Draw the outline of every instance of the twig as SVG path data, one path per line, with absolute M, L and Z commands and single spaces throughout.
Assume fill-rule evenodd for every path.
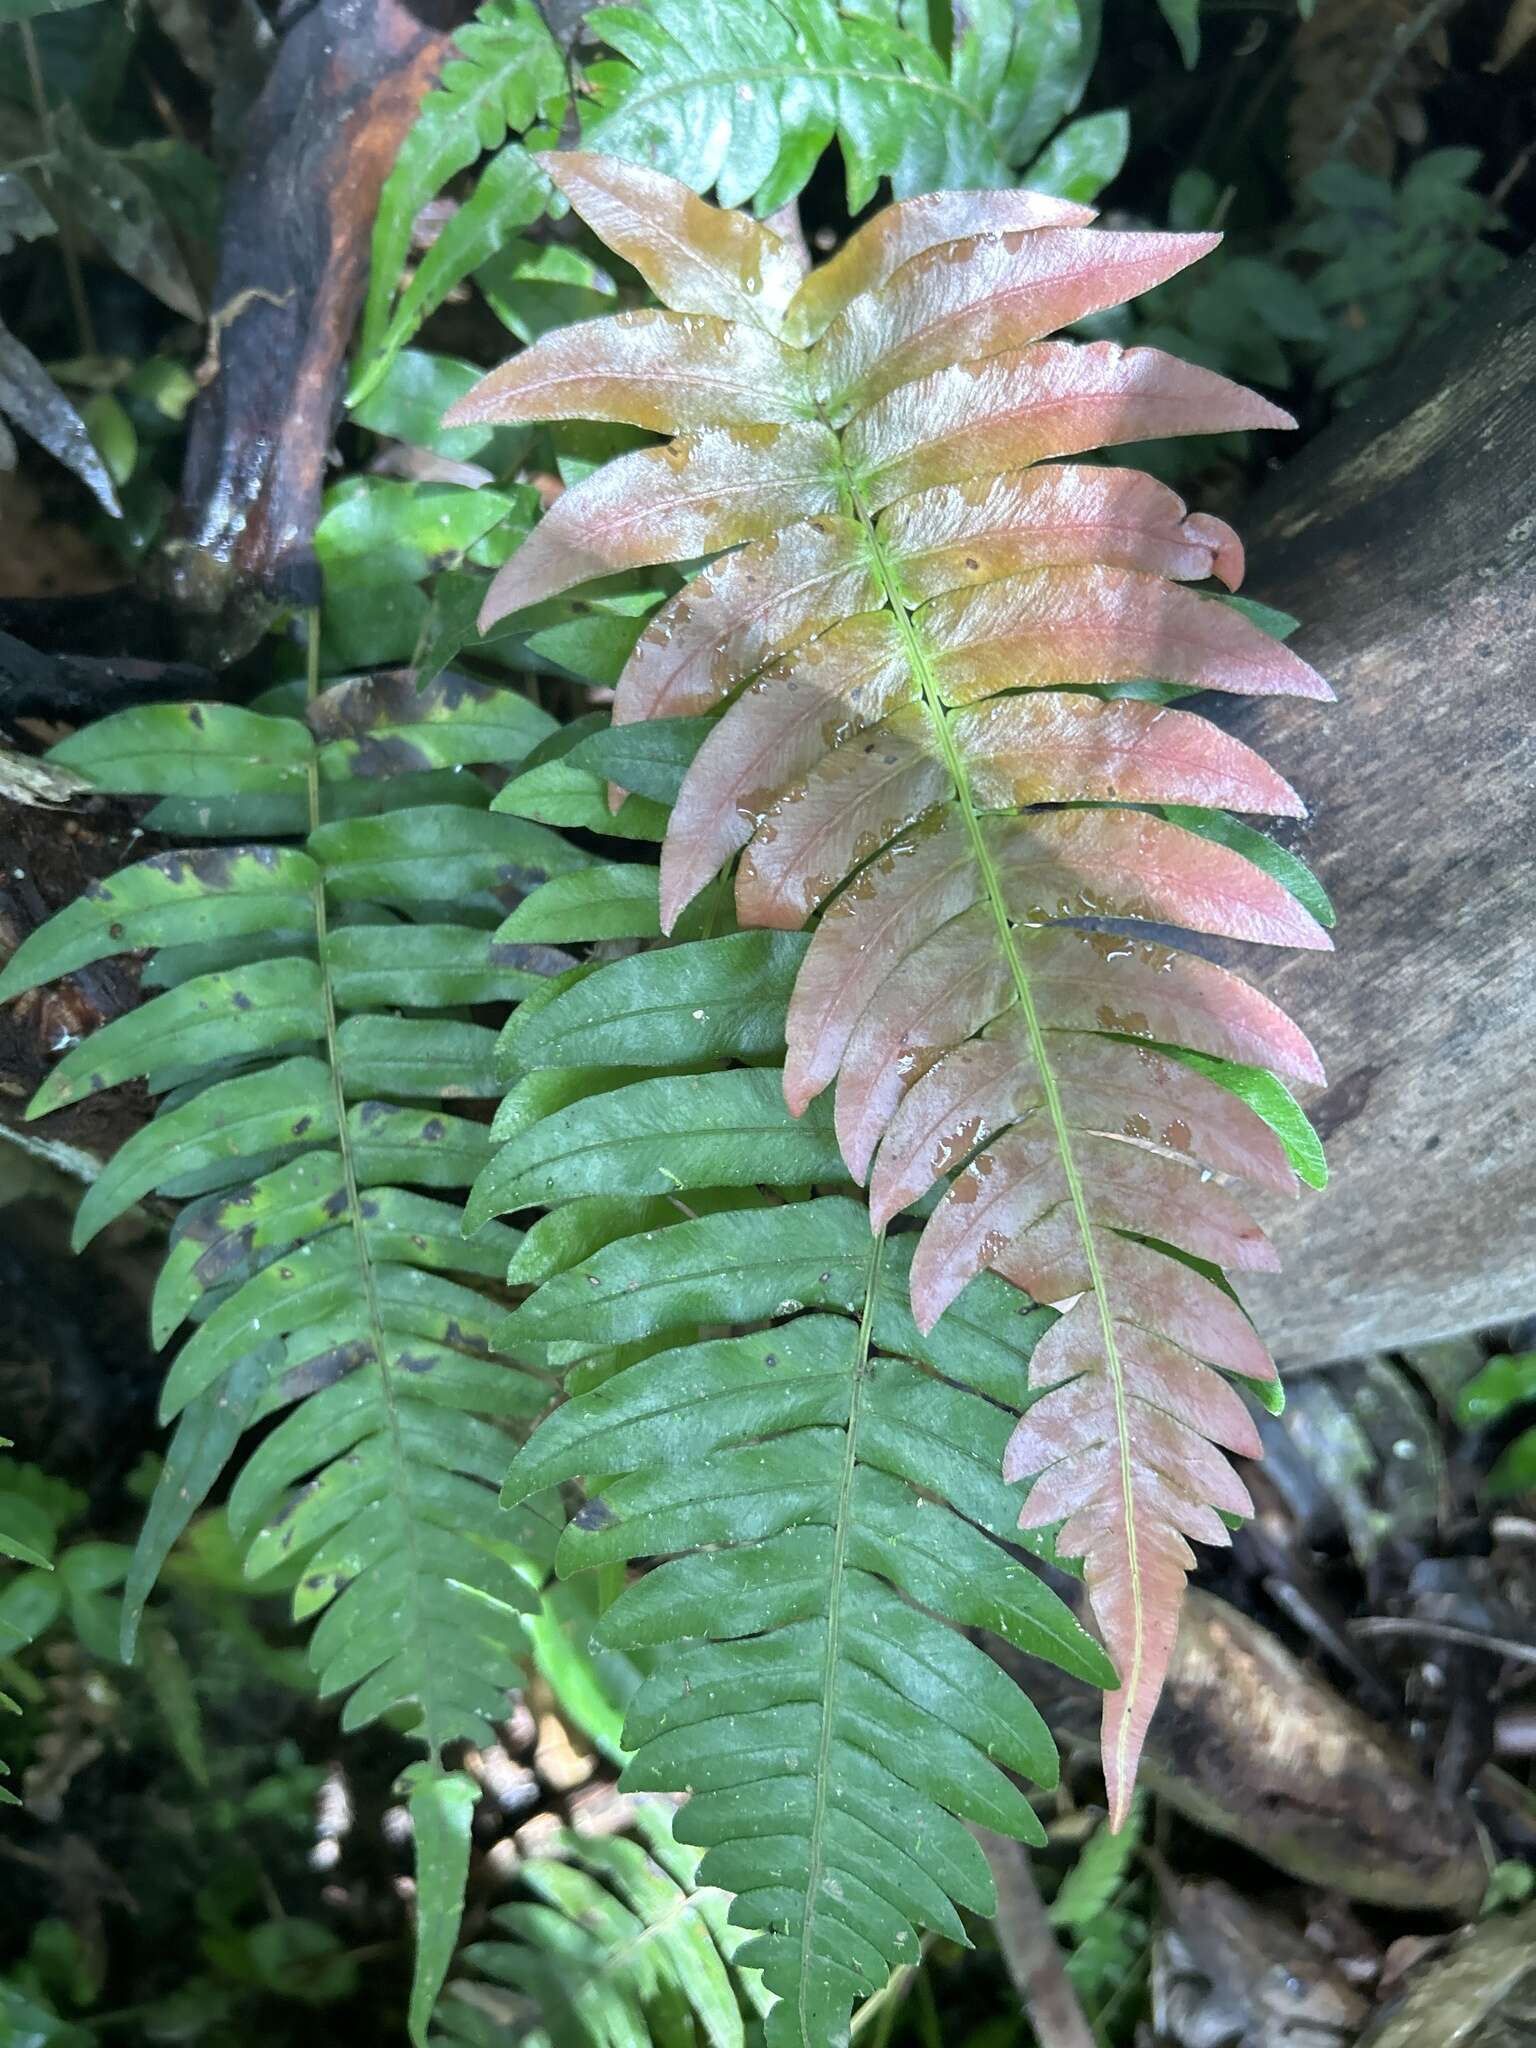
M 1429 0 L 1410 21 L 1399 26 L 1360 94 L 1347 110 L 1329 152 L 1331 158 L 1343 155 L 1364 121 L 1414 46 L 1437 21 L 1451 12 L 1460 0 Z
M 1041 2048 L 1095 2048 L 1095 2038 L 1064 1967 L 1061 1954 L 1034 1880 L 1028 1854 L 1017 1842 L 979 1828 L 974 1830 L 990 1865 L 998 1893 L 996 1929 L 1003 1958 Z
M 850 2034 L 857 2035 L 874 2023 L 870 2038 L 870 2048 L 884 2048 L 914 1979 L 922 1969 L 932 1937 L 926 1934 L 920 1939 L 919 1962 L 899 1966 L 880 1990 L 872 1994 L 854 2011 L 850 2024 Z
M 1385 1636 L 1392 1635 L 1419 1636 L 1433 1640 L 1481 1650 L 1515 1661 L 1536 1665 L 1536 1645 L 1451 1624 L 1412 1617 L 1366 1617 L 1350 1623 L 1350 1627 L 1356 1633 Z
M 921 1966 L 916 1972 L 915 2021 L 923 2048 L 944 2048 L 941 2025 L 930 1970 Z
M 206 695 L 212 684 L 208 671 L 192 664 L 139 660 L 127 656 L 115 661 L 44 653 L 0 630 L 0 721 L 26 716 L 76 720 L 139 704 Z
M 261 302 L 280 309 L 286 306 L 294 295 L 295 287 L 291 286 L 281 295 L 264 286 L 247 286 L 234 294 L 226 304 L 213 311 L 208 324 L 205 354 L 192 374 L 199 389 L 205 388 L 218 375 L 221 359 L 221 334 L 251 305 Z
M 50 163 L 58 156 L 57 138 L 31 22 L 23 20 L 18 25 L 24 52 L 34 110 L 42 132 L 44 147 L 40 173 L 57 221 L 61 253 L 82 355 L 96 354 L 96 337 L 85 294 L 73 228 L 56 194 Z
M 1490 206 L 1500 209 L 1508 195 L 1521 180 L 1536 153 L 1536 140 L 1523 147 L 1489 194 Z

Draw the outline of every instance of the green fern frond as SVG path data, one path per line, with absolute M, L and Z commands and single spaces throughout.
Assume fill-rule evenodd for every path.
M 29 1639 L 21 1620 L 12 1611 L 30 1580 L 53 1569 L 50 1560 L 54 1534 L 53 1523 L 42 1505 L 19 1492 L 16 1482 L 28 1469 L 6 1459 L 0 1467 L 0 1555 L 24 1567 L 20 1578 L 8 1575 L 0 1593 L 0 1658 L 8 1657 Z M 0 1690 L 0 1712 L 20 1714 L 20 1704 L 8 1694 Z M 0 1806 L 20 1804 L 14 1793 L 0 1782 Z M 0 1780 L 11 1775 L 10 1766 L 0 1759 Z M 10 1449 L 10 1439 L 0 1438 L 0 1449 Z
M 33 1116 L 117 1081 L 145 1078 L 161 1112 L 113 1157 L 80 1206 L 75 1241 L 82 1244 L 151 1191 L 185 1199 L 152 1303 L 157 1342 L 193 1325 L 167 1377 L 161 1413 L 178 1424 L 128 1579 L 123 1645 L 128 1651 L 160 1563 L 250 1428 L 271 1424 L 230 1494 L 229 1521 L 253 1575 L 283 1569 L 323 1692 L 347 1692 L 344 1726 L 408 1706 L 430 1751 L 460 1737 L 486 1740 L 518 1675 L 514 1615 L 535 1608 L 541 1524 L 495 1503 L 511 1446 L 506 1429 L 543 1405 L 542 1382 L 497 1353 L 486 1285 L 500 1280 L 518 1236 L 494 1225 L 465 1241 L 452 1192 L 474 1177 L 489 1152 L 486 1126 L 463 1112 L 495 1090 L 491 1031 L 465 1013 L 538 984 L 492 941 L 493 927 L 521 886 L 586 859 L 540 828 L 490 819 L 486 786 L 456 767 L 517 762 L 552 729 L 549 719 L 515 695 L 448 674 L 422 696 L 383 675 L 342 682 L 296 705 L 280 691 L 263 712 L 212 704 L 139 709 L 96 723 L 56 751 L 101 788 L 162 795 L 158 827 L 242 837 L 155 856 L 91 890 L 23 944 L 0 979 L 0 998 L 113 953 L 152 951 L 145 982 L 161 991 L 66 1054 L 32 1103 Z M 453 784 L 454 801 L 420 802 L 438 777 Z M 270 827 L 302 833 L 302 844 L 261 842 Z
M 1106 1820 L 1092 1833 L 1060 1885 L 1049 1907 L 1050 1922 L 1066 1939 L 1065 1969 L 1095 2028 L 1140 1979 L 1147 1963 L 1150 1929 L 1144 1913 L 1137 1911 L 1135 1859 L 1143 1836 L 1146 1814 L 1145 1795 L 1136 1795 L 1121 1829 L 1113 1832 Z
M 1457 1419 L 1465 1427 L 1488 1426 L 1536 1399 L 1536 1352 L 1495 1356 L 1461 1389 L 1456 1406 Z M 1529 1492 L 1536 1483 L 1536 1428 L 1527 1428 L 1515 1434 L 1498 1455 L 1484 1483 L 1488 1496 L 1494 1499 Z
M 469 1945 L 463 1956 L 479 1977 L 454 1983 L 438 2009 L 434 2042 L 473 2048 L 503 2048 L 509 2040 L 561 2048 L 602 2048 L 610 2042 L 708 2043 L 710 2048 L 738 2048 L 761 2036 L 757 2023 L 768 2006 L 759 1975 L 736 1960 L 747 1938 L 728 1921 L 729 1895 L 698 1882 L 698 1855 L 676 1841 L 663 1808 L 638 1802 L 634 1821 L 641 1840 L 562 1833 L 545 1854 L 522 1863 L 518 1875 L 526 1896 L 491 1915 L 496 1936 Z
M 1039 1839 L 1032 1808 L 1003 1767 L 1053 1783 L 1056 1751 L 1032 1706 L 962 1631 L 982 1627 L 1099 1683 L 1111 1680 L 1103 1655 L 1029 1567 L 1001 1546 L 1016 1533 L 1017 1497 L 998 1474 L 1035 1340 L 1054 1318 L 987 1275 L 925 1339 L 906 1305 L 912 1238 L 873 1239 L 824 1114 L 788 1115 L 780 1071 L 786 1003 L 807 942 L 801 934 L 726 932 L 566 973 L 523 1002 L 503 1033 L 499 1056 L 513 1082 L 493 1132 L 502 1143 L 472 1192 L 465 1223 L 539 1208 L 511 1272 L 535 1291 L 507 1320 L 500 1342 L 567 1371 L 568 1400 L 541 1423 L 514 1462 L 504 1497 L 515 1501 L 582 1477 L 587 1495 L 555 1553 L 558 1575 L 663 1557 L 603 1612 L 594 1640 L 653 1663 L 626 1716 L 627 1788 L 692 1792 L 674 1831 L 707 1851 L 699 1881 L 734 1895 L 730 1919 L 757 1936 L 742 1953 L 775 1995 L 768 2041 L 815 2044 L 846 2038 L 848 2009 L 916 1956 L 919 1927 L 966 1939 L 956 1906 L 989 1910 L 992 1885 L 965 1820 Z M 513 916 L 559 939 L 583 928 L 595 901 L 633 901 L 609 869 L 583 904 L 566 877 L 543 885 Z M 626 763 L 627 732 L 568 762 L 670 795 L 680 766 Z M 526 797 L 514 780 L 497 803 L 516 810 Z
M 61 1538 L 86 1510 L 86 1495 L 31 1465 L 11 1460 L 0 1461 L 0 1555 L 21 1568 L 0 1578 L 0 1660 L 8 1660 L 31 1645 L 63 1619 L 90 1657 L 110 1660 L 116 1651 L 117 1609 L 113 1595 L 124 1579 L 131 1553 L 122 1545 L 85 1536 L 66 1544 Z M 0 1691 L 0 1710 L 18 1715 L 23 1711 L 17 1700 Z M 0 1806 L 21 1803 L 0 1783 Z M 0 1779 L 10 1775 L 10 1767 L 0 1760 Z
M 63 1056 L 28 1110 L 34 1116 L 121 1081 L 145 1079 L 161 1110 L 107 1164 L 77 1212 L 77 1247 L 151 1192 L 183 1201 L 151 1305 L 157 1343 L 192 1325 L 167 1375 L 160 1412 L 178 1424 L 127 1575 L 121 1650 L 130 1657 L 146 1600 L 165 1557 L 250 1430 L 266 1427 L 228 1495 L 228 1523 L 252 1577 L 277 1573 L 310 1631 L 309 1658 L 323 1695 L 345 1694 L 344 1730 L 402 1710 L 429 1752 L 407 1784 L 417 1855 L 417 1959 L 409 2029 L 420 2044 L 451 1959 L 464 1897 L 475 1786 L 437 1763 L 447 1743 L 490 1740 L 521 1670 L 522 1617 L 536 1613 L 550 1546 L 547 1518 L 498 1505 L 514 1429 L 545 1405 L 546 1383 L 498 1351 L 494 1287 L 518 1246 L 518 1233 L 490 1223 L 466 1240 L 455 1195 L 483 1168 L 491 1143 L 472 1106 L 497 1093 L 493 1032 L 466 1013 L 534 990 L 541 979 L 493 935 L 510 902 L 549 875 L 578 872 L 589 859 L 538 825 L 489 816 L 489 787 L 465 768 L 516 765 L 555 729 L 522 697 L 448 672 L 419 692 L 411 675 L 385 672 L 319 688 L 315 642 L 308 693 L 280 686 L 254 711 L 216 704 L 147 707 L 98 722 L 54 750 L 98 788 L 161 796 L 150 826 L 204 842 L 154 856 L 90 890 L 22 944 L 0 978 L 0 999 L 112 954 L 148 951 L 147 1000 Z
M 1008 0 L 976 0 L 946 48 L 896 5 L 851 6 L 830 0 L 733 0 L 701 10 L 686 0 L 640 0 L 591 12 L 584 32 L 598 47 L 581 78 L 583 130 L 591 146 L 663 170 L 728 205 L 751 203 L 763 214 L 795 198 L 834 141 L 845 161 L 850 212 L 862 211 L 885 179 L 898 196 L 939 189 L 1027 184 L 1088 202 L 1121 170 L 1128 144 L 1127 116 L 1117 109 L 1066 122 L 1082 97 L 1098 49 L 1102 0 L 1054 0 L 1022 12 Z M 465 278 L 475 272 L 500 311 L 515 235 L 543 214 L 552 194 L 528 152 L 553 143 L 567 100 L 566 61 L 530 0 L 483 0 L 474 21 L 455 34 L 456 52 L 407 137 L 380 197 L 350 405 L 365 407 L 421 324 Z M 495 152 L 407 278 L 412 227 L 421 211 L 486 152 Z M 523 292 L 512 290 L 508 306 L 515 332 Z M 575 282 L 560 265 L 556 284 Z
M 630 1365 L 554 1412 L 519 1455 L 507 1485 L 510 1499 L 580 1473 L 605 1475 L 560 1541 L 559 1572 L 659 1555 L 672 1559 L 631 1585 L 602 1617 L 598 1639 L 619 1649 L 663 1653 L 625 1719 L 628 1787 L 693 1790 L 678 1832 L 709 1849 L 703 1879 L 738 1894 L 735 1918 L 762 1931 L 747 1955 L 786 2002 L 770 2040 L 834 2040 L 852 2002 L 882 1988 L 891 1967 L 915 1960 L 917 1925 L 964 1939 L 951 1901 L 988 1911 L 991 1889 L 962 1819 L 1039 1839 L 1032 1811 L 999 1764 L 1052 1783 L 1057 1761 L 1047 1730 L 1008 1679 L 958 1630 L 977 1625 L 1100 1683 L 1109 1670 L 1064 1606 L 998 1544 L 1017 1518 L 997 1468 L 1010 1417 L 998 1401 L 1022 1389 L 1031 1341 L 1049 1318 L 980 1287 L 940 1337 L 920 1340 L 904 1304 L 905 1242 L 872 1246 L 862 1206 L 829 1196 L 767 1210 L 717 1213 L 614 1242 L 544 1285 L 513 1317 L 508 1335 L 533 1343 L 620 1344 L 671 1331 L 677 1346 Z M 700 1321 L 763 1322 L 755 1335 L 686 1341 Z
M 1145 1799 L 1134 1800 L 1124 1826 L 1118 1832 L 1101 1823 L 1084 1846 L 1050 1904 L 1049 1917 L 1054 1927 L 1077 1938 L 1115 1904 L 1140 1845 L 1145 1815 Z
M 49 1570 L 59 1529 L 82 1512 L 86 1504 L 84 1494 L 30 1465 L 8 1458 L 0 1459 L 0 1555 L 28 1568 Z M 0 1450 L 10 1450 L 11 1440 L 0 1436 Z
M 1096 0 L 1061 0 L 1022 11 L 1009 0 L 979 0 L 956 19 L 952 49 L 944 50 L 916 27 L 917 13 L 894 5 L 848 6 L 833 0 L 773 0 L 700 9 L 686 0 L 638 0 L 634 5 L 598 8 L 588 19 L 588 32 L 621 55 L 588 66 L 587 145 L 662 169 L 701 192 L 717 187 L 722 205 L 753 204 L 766 214 L 797 195 L 834 139 L 845 158 L 850 213 L 860 212 L 885 177 L 898 197 L 937 189 L 1011 185 L 1080 98 L 1097 52 L 1100 8 Z M 1092 189 L 1066 195 L 1089 199 L 1119 165 L 1105 157 Z M 1043 166 L 1034 166 L 1023 181 L 1047 190 Z M 1096 134 L 1109 143 L 1101 118 Z
M 364 367 L 351 395 L 355 404 L 373 390 L 394 356 L 455 283 L 498 251 L 514 231 L 542 214 L 547 190 L 518 143 L 507 141 L 545 122 L 558 127 L 566 86 L 564 59 L 531 0 L 483 0 L 473 21 L 454 32 L 455 57 L 446 64 L 437 89 L 428 95 L 384 185 L 374 229 L 368 293 L 361 321 L 358 355 Z M 402 292 L 401 278 L 416 217 L 456 176 L 492 150 L 498 151 L 472 195 L 459 207 Z

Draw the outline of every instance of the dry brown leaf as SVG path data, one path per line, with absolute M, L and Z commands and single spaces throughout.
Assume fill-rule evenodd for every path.
M 1424 0 L 1320 0 L 1314 15 L 1299 27 L 1293 48 L 1294 89 L 1289 113 L 1290 175 L 1294 187 L 1331 159 L 1339 156 L 1367 171 L 1390 177 L 1396 166 L 1399 146 L 1424 140 L 1423 98 L 1443 71 L 1449 53 L 1443 17 L 1420 29 L 1425 13 Z M 1517 6 L 1529 9 L 1533 0 L 1517 0 Z
M 1508 68 L 1536 36 L 1536 0 L 1513 0 L 1501 29 L 1489 70 L 1496 73 Z

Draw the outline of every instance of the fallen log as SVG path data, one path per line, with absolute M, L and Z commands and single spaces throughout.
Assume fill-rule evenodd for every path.
M 1357 2048 L 1518 2048 L 1536 2038 L 1536 1907 L 1528 1906 L 1517 1916 L 1496 1916 L 1466 1930 L 1449 1952 L 1414 1971 L 1401 1995 L 1361 2038 Z
M 1185 1600 L 1167 1685 L 1151 1725 L 1141 1766 L 1141 1779 L 1176 1811 L 1293 1876 L 1364 1903 L 1465 1916 L 1474 1912 L 1486 1886 L 1487 1866 L 1473 1805 L 1436 1789 L 1404 1742 L 1343 1698 L 1257 1621 L 1207 1592 L 1192 1589 Z M 1097 1745 L 1102 1698 L 1084 1682 L 992 1641 L 990 1652 L 1023 1686 L 1067 1749 L 1091 1754 Z
M 1305 794 L 1313 814 L 1290 840 L 1318 871 L 1338 907 L 1338 955 L 1296 954 L 1259 970 L 1264 985 L 1317 1040 L 1331 1083 L 1310 1109 L 1330 1152 L 1330 1189 L 1268 1217 L 1285 1267 L 1241 1289 L 1258 1323 L 1284 1358 L 1319 1361 L 1487 1326 L 1536 1308 L 1536 1150 L 1529 1097 L 1535 1071 L 1536 731 L 1530 682 L 1536 663 L 1536 518 L 1529 491 L 1536 460 L 1536 257 L 1528 256 L 1285 466 L 1245 517 L 1255 594 L 1305 621 L 1294 645 L 1335 684 L 1338 705 L 1248 704 L 1226 716 Z

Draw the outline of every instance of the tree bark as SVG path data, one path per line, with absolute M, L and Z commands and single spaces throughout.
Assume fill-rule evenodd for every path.
M 1318 871 L 1338 907 L 1337 955 L 1295 954 L 1255 975 L 1317 1041 L 1331 1084 L 1309 1107 L 1330 1152 L 1331 1187 L 1267 1218 L 1285 1265 L 1241 1290 L 1262 1330 L 1283 1357 L 1319 1361 L 1489 1325 L 1536 1309 L 1536 945 L 1536 722 L 1531 715 L 1536 636 L 1536 257 L 1528 256 L 1307 448 L 1258 497 L 1247 520 L 1254 593 L 1305 621 L 1294 645 L 1334 683 L 1339 704 L 1249 703 L 1217 715 L 1259 745 L 1313 807 L 1290 841 Z
M 1020 1842 L 978 1827 L 973 1830 L 987 1858 L 997 1888 L 996 1934 L 1006 1967 L 1040 2048 L 1095 2048 L 1095 2040 L 1076 1991 L 1066 1973 L 1063 1957 L 1034 1879 L 1029 1853 Z
M 319 604 L 320 582 L 312 545 L 348 346 L 366 282 L 370 239 L 380 191 L 421 102 L 451 48 L 451 29 L 468 17 L 470 0 L 319 0 L 291 13 L 271 73 L 246 125 L 244 148 L 231 184 L 221 238 L 207 384 L 192 412 L 178 530 L 164 557 L 168 589 L 184 613 L 189 648 L 217 664 L 254 646 L 278 607 Z

